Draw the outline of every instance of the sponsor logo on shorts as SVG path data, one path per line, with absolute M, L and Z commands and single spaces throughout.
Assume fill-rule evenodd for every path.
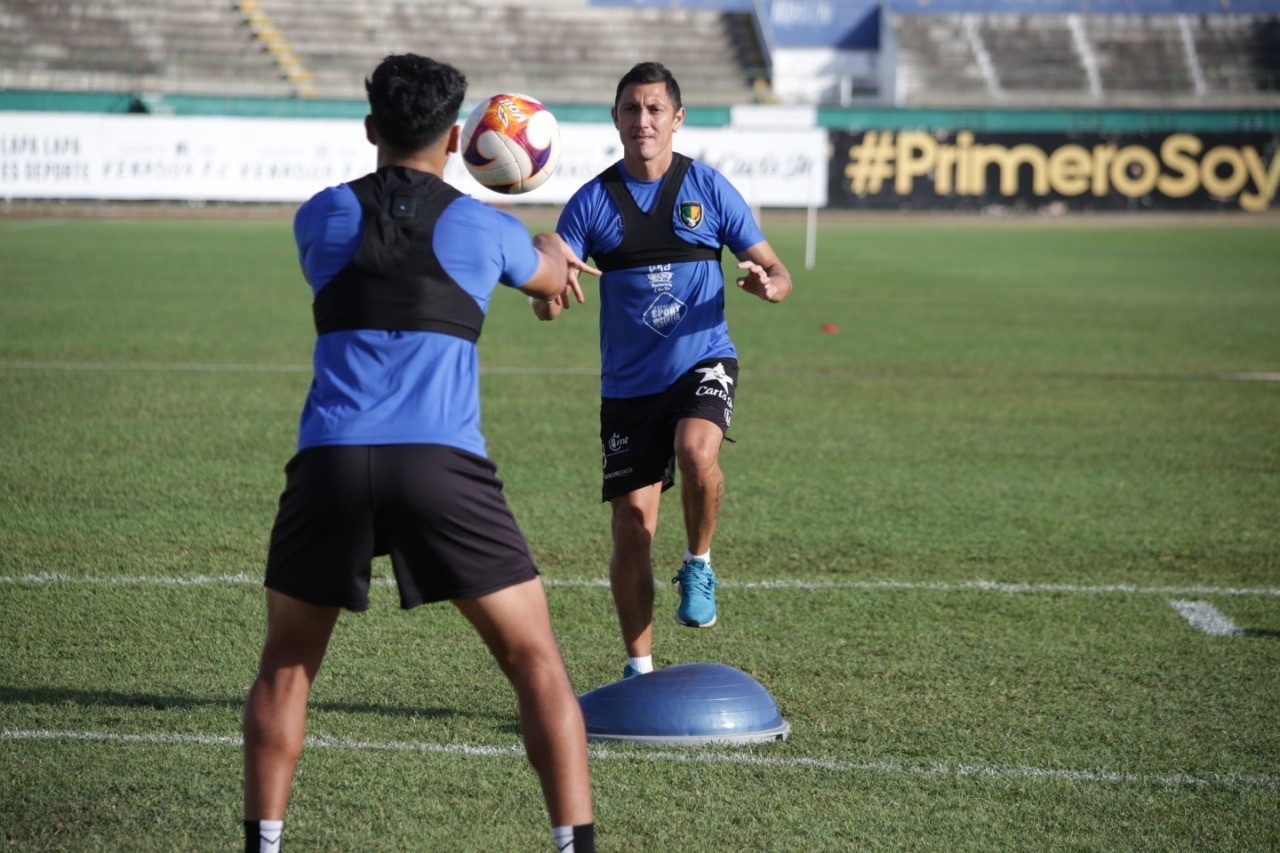
M 628 475 L 633 473 L 633 468 L 629 467 L 627 468 L 605 474 L 604 479 L 609 480 Z
M 697 372 L 702 374 L 701 384 L 698 390 L 699 395 L 706 393 L 714 393 L 716 389 L 707 387 L 708 383 L 716 383 L 720 386 L 720 390 L 727 395 L 730 386 L 734 384 L 734 380 L 725 370 L 722 363 L 717 362 L 714 367 L 697 368 Z
M 726 373 L 722 363 L 718 363 L 713 367 L 696 368 L 703 375 L 695 392 L 696 397 L 712 396 L 723 400 L 725 404 L 723 415 L 726 429 L 730 424 L 732 416 L 733 400 L 729 390 L 734 383 L 734 379 Z
M 615 432 L 605 442 L 602 449 L 602 467 L 607 468 L 609 458 L 623 453 L 627 452 L 629 443 L 629 437 L 622 436 Z
M 732 404 L 732 399 L 727 391 L 719 388 L 702 385 L 697 388 L 695 395 L 699 397 L 708 396 L 714 396 L 723 400 L 730 405 Z

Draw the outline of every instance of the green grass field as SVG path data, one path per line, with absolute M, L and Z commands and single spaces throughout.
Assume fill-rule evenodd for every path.
M 1280 228 L 1274 220 L 1033 220 L 823 217 L 814 271 L 804 270 L 804 228 L 791 216 L 765 211 L 765 230 L 796 276 L 794 297 L 776 307 L 730 292 L 728 312 L 743 367 L 731 443 L 723 453 L 728 495 L 715 547 L 721 623 L 706 632 L 676 627 L 669 578 L 683 549 L 676 494 L 667 495 L 659 538 L 657 664 L 718 661 L 749 672 L 769 689 L 792 728 L 788 742 L 716 748 L 592 747 L 597 823 L 602 850 L 1277 850 L 1280 837 Z M 266 543 L 309 377 L 310 305 L 285 220 L 29 219 L 10 214 L 0 222 L 0 837 L 15 849 L 224 851 L 241 845 L 239 714 L 264 629 L 260 580 Z M 402 613 L 384 582 L 369 613 L 343 616 L 317 686 L 285 835 L 289 850 L 550 850 L 539 790 L 521 752 L 512 693 L 460 616 L 445 604 Z M 580 693 L 616 679 L 624 662 L 605 579 L 608 511 L 599 501 L 595 297 L 554 324 L 537 324 L 520 296 L 498 292 L 481 343 L 486 434 L 513 507 L 544 571 L 564 656 Z

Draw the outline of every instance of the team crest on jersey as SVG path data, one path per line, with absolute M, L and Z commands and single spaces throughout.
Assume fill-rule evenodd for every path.
M 686 201 L 679 204 L 679 216 L 682 223 L 687 227 L 691 229 L 695 229 L 703 222 L 703 207 L 700 202 Z

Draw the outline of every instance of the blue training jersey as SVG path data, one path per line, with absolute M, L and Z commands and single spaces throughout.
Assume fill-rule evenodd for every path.
M 600 281 L 601 396 L 627 398 L 662 392 L 702 359 L 736 357 L 724 311 L 725 278 L 718 262 L 696 261 L 605 272 Z M 736 255 L 765 239 L 744 199 L 726 178 L 710 166 L 694 161 L 684 178 L 672 214 L 672 227 L 682 241 L 717 248 L 725 246 Z M 562 211 L 556 230 L 582 259 L 615 249 L 622 243 L 622 219 L 619 209 L 598 176 L 577 191 Z M 618 163 L 625 184 L 642 211 L 650 211 L 657 200 L 662 181 L 637 181 Z
M 300 419 L 298 449 L 328 445 L 438 444 L 485 456 L 486 448 L 480 428 L 478 349 L 474 343 L 443 333 L 411 331 L 350 330 L 318 335 L 313 356 L 314 376 Z M 450 203 L 439 218 L 426 252 L 434 252 L 442 267 L 485 311 L 497 282 L 515 288 L 535 276 L 541 261 L 522 222 L 466 195 Z M 323 190 L 301 206 L 294 219 L 294 229 L 301 265 L 314 294 L 319 292 L 354 257 L 363 237 L 363 211 L 352 189 L 343 184 Z

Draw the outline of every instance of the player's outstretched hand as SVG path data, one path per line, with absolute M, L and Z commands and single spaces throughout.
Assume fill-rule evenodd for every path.
M 602 274 L 600 270 L 577 257 L 565 243 L 564 248 L 567 266 L 567 278 L 565 290 L 556 298 L 563 308 L 569 308 L 571 304 L 569 297 L 571 293 L 579 304 L 585 303 L 585 297 L 579 282 L 579 276 L 584 272 L 598 277 Z
M 583 272 L 597 276 L 603 274 L 600 270 L 579 258 L 558 234 L 539 234 L 535 240 L 543 250 L 555 251 L 563 257 L 566 265 L 566 273 L 564 287 L 558 294 L 544 298 L 531 299 L 535 315 L 542 320 L 554 320 L 562 310 L 570 308 L 572 302 L 571 297 L 579 303 L 585 303 L 585 297 L 578 278 Z
M 745 260 L 738 263 L 738 269 L 746 271 L 746 275 L 737 279 L 736 283 L 739 288 L 769 302 L 779 301 L 783 294 L 771 278 L 767 271 L 759 264 L 749 260 Z

